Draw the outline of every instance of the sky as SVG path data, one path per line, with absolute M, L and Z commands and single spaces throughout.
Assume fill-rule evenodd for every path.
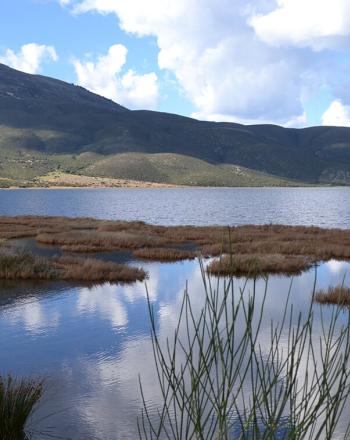
M 350 0 L 0 0 L 0 62 L 27 73 L 47 75 L 80 85 L 131 109 L 149 109 L 180 114 L 205 120 L 239 122 L 248 124 L 271 123 L 291 127 L 322 125 L 350 126 Z

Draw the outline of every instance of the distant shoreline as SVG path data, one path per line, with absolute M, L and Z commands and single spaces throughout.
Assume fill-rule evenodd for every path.
M 0 190 L 5 190 L 9 191 L 14 190 L 58 190 L 63 189 L 61 190 L 72 189 L 155 189 L 188 188 L 193 188 L 191 187 L 180 186 L 172 185 L 159 185 L 153 186 L 149 185 L 131 186 L 99 186 L 94 186 L 24 186 L 15 186 L 0 188 Z M 195 188 L 201 188 L 199 187 L 192 187 Z
M 265 185 L 263 186 L 206 186 L 195 185 L 189 186 L 181 185 L 161 184 L 147 185 L 143 185 L 103 186 L 99 185 L 79 186 L 56 185 L 48 186 L 22 186 L 0 187 L 0 190 L 8 191 L 21 190 L 69 190 L 74 189 L 78 190 L 89 189 L 254 189 L 273 189 L 271 188 L 288 189 L 313 188 L 350 188 L 346 185 L 325 185 L 309 184 L 290 186 L 292 185 L 280 186 Z
M 29 181 L 8 181 L 11 179 L 6 179 L 8 184 L 0 189 L 10 190 L 27 189 L 45 189 L 49 190 L 56 189 L 126 189 L 166 189 L 181 188 L 185 189 L 192 188 L 275 188 L 328 187 L 342 187 L 341 185 L 319 184 L 311 184 L 294 182 L 295 184 L 288 183 L 288 184 L 274 185 L 270 184 L 262 185 L 214 186 L 196 185 L 185 185 L 125 179 L 105 177 L 90 176 L 57 172 L 52 172 L 44 176 L 41 176 Z
M 104 177 L 98 177 L 64 173 L 60 172 L 52 172 L 47 175 L 36 178 L 31 181 L 23 182 L 10 182 L 14 185 L 10 184 L 2 189 L 71 189 L 82 189 L 91 188 L 95 189 L 104 188 L 171 188 L 185 187 L 185 186 L 163 183 L 152 182 L 127 179 L 120 179 Z

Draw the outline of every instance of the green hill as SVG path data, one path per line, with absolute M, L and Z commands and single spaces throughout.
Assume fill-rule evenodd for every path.
M 112 177 L 154 182 L 165 182 L 177 185 L 222 186 L 260 186 L 269 185 L 273 186 L 288 185 L 292 183 L 279 178 L 267 175 L 238 166 L 225 164 L 223 165 L 214 165 L 204 161 L 192 157 L 169 153 L 148 154 L 140 153 L 125 153 L 116 155 L 98 161 L 84 169 L 84 174 L 96 176 Z
M 198 185 L 242 185 L 287 184 L 291 182 L 350 184 L 350 128 L 332 127 L 315 127 L 303 129 L 289 129 L 271 125 L 259 125 L 245 126 L 241 124 L 205 122 L 170 114 L 147 111 L 131 111 L 111 101 L 96 95 L 80 87 L 47 77 L 26 74 L 0 64 L 0 183 L 9 179 L 24 182 L 58 169 L 67 172 L 84 173 L 91 175 Z

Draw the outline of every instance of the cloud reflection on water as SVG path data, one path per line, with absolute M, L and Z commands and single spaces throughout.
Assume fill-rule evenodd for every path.
M 89 288 L 69 288 L 54 295 L 47 296 L 42 292 L 28 298 L 14 297 L 11 304 L 0 310 L 0 343 L 12 348 L 11 359 L 7 358 L 1 364 L 9 370 L 23 374 L 25 363 L 29 371 L 48 375 L 55 391 L 48 396 L 45 408 L 40 408 L 36 416 L 37 420 L 53 409 L 54 415 L 39 425 L 43 428 L 49 424 L 54 427 L 54 432 L 65 437 L 108 440 L 137 438 L 136 419 L 140 409 L 140 397 L 138 375 L 141 374 L 145 393 L 154 409 L 160 400 L 155 373 L 145 298 L 145 286 L 142 282 L 131 285 L 114 285 L 106 284 Z M 194 312 L 198 314 L 203 303 L 202 279 L 198 262 L 186 262 L 178 264 L 148 264 L 147 269 L 150 273 L 150 278 L 147 282 L 150 298 L 156 313 L 159 336 L 162 341 L 172 336 L 180 309 L 183 292 L 187 279 Z M 267 346 L 270 339 L 270 319 L 280 319 L 284 301 L 290 284 L 290 279 L 283 277 L 270 277 L 266 307 L 266 323 L 258 336 L 262 346 Z M 307 310 L 316 273 L 311 271 L 293 279 L 291 299 L 296 310 Z M 317 268 L 317 286 L 323 287 L 340 282 L 345 271 L 350 267 L 349 263 L 329 262 Z M 261 302 L 264 281 L 259 279 L 257 286 L 259 293 L 257 300 Z M 236 289 L 245 282 L 240 278 L 236 283 Z M 252 282 L 248 282 L 247 289 L 252 290 Z

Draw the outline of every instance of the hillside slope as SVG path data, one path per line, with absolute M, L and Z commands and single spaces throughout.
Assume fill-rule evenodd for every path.
M 332 127 L 315 127 L 303 129 L 289 129 L 271 125 L 259 125 L 245 126 L 241 124 L 205 122 L 170 114 L 147 111 L 131 111 L 111 101 L 96 95 L 80 87 L 47 77 L 26 74 L 0 64 L 0 177 L 30 178 L 55 170 L 57 166 L 66 171 L 72 169 L 104 176 L 126 178 L 133 178 L 137 175 L 153 175 L 153 180 L 171 180 L 193 182 L 207 181 L 211 185 L 228 184 L 232 179 L 224 177 L 228 171 L 223 165 L 237 166 L 280 178 L 312 183 L 327 183 L 350 184 L 350 128 Z M 188 161 L 188 169 L 183 172 L 177 169 L 173 178 L 174 170 L 168 160 L 161 160 L 154 166 L 155 156 L 137 161 L 135 156 L 129 156 L 127 167 L 121 154 L 125 153 L 157 154 L 162 153 L 191 157 L 202 161 L 200 166 L 195 162 Z M 83 157 L 91 157 L 95 154 L 102 162 L 95 166 Z M 217 170 L 220 166 L 220 173 L 215 176 Z M 76 155 L 80 162 L 76 163 Z

